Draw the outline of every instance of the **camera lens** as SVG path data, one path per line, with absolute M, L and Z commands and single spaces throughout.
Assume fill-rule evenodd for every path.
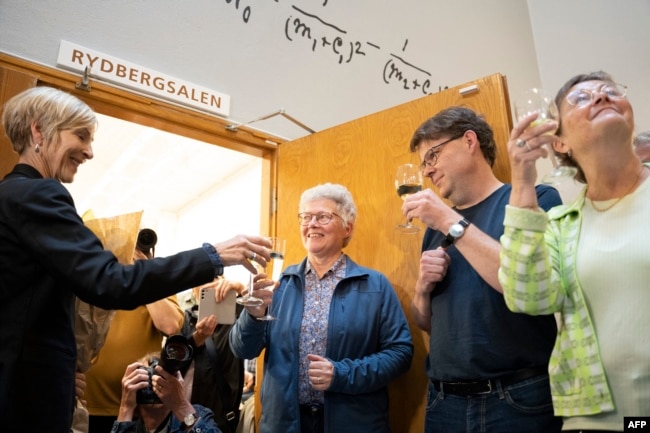
M 171 374 L 174 374 L 185 366 L 191 361 L 193 353 L 193 349 L 187 338 L 180 334 L 168 337 L 164 347 L 161 353 L 160 364 L 165 370 Z
M 157 236 L 154 230 L 146 228 L 139 231 L 136 245 L 137 249 L 145 253 L 149 253 L 155 246 L 157 242 Z
M 166 348 L 166 352 L 168 359 L 178 360 L 181 361 L 185 360 L 189 358 L 190 352 L 188 351 L 188 347 L 181 344 L 175 343 L 177 344 L 173 344 Z

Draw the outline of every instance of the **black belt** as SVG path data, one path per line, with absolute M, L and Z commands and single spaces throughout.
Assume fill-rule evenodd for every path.
M 308 415 L 314 417 L 318 417 L 322 415 L 323 411 L 323 404 L 313 403 L 309 404 L 300 404 L 300 410 L 301 414 L 306 415 Z
M 497 388 L 497 383 L 500 383 L 502 387 L 506 387 L 530 378 L 547 374 L 547 368 L 524 368 L 495 379 L 456 381 L 448 381 L 430 380 L 437 391 L 457 395 L 469 395 L 486 394 L 491 392 Z

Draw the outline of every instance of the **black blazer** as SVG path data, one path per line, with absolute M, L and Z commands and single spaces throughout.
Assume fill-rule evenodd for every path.
M 74 336 L 74 296 L 105 309 L 130 309 L 166 297 L 179 291 L 211 281 L 215 276 L 215 271 L 207 253 L 199 248 L 168 257 L 136 262 L 128 266 L 120 264 L 113 254 L 104 250 L 100 241 L 83 223 L 75 208 L 73 200 L 67 189 L 57 180 L 44 178 L 31 166 L 20 164 L 0 183 L 0 425 L 3 431 L 69 432 L 74 402 L 76 344 Z

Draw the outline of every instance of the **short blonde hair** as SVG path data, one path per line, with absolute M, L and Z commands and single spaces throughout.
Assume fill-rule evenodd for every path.
M 76 129 L 87 129 L 93 134 L 97 126 L 97 119 L 92 109 L 82 101 L 73 95 L 51 87 L 39 86 L 27 90 L 13 97 L 5 103 L 2 123 L 7 136 L 12 144 L 14 151 L 20 154 L 29 146 L 31 137 L 31 126 L 33 122 L 37 123 L 46 142 L 55 144 L 59 142 L 60 131 Z

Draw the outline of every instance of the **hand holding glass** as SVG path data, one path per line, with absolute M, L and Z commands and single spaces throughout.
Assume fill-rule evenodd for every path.
M 537 113 L 538 117 L 530 124 L 529 128 L 545 123 L 552 122 L 559 122 L 559 111 L 557 106 L 554 101 L 553 97 L 542 89 L 536 88 L 525 90 L 515 102 L 515 114 L 518 121 L 531 114 Z M 559 164 L 552 148 L 547 152 L 554 169 L 542 178 L 542 182 L 546 184 L 556 185 L 565 180 L 573 178 L 577 171 L 575 167 L 564 166 Z M 556 131 L 551 131 L 546 134 L 552 134 Z
M 404 200 L 406 197 L 422 190 L 423 180 L 420 168 L 412 164 L 403 164 L 398 167 L 395 177 L 395 185 L 398 195 Z M 412 224 L 410 220 L 407 220 L 405 224 L 399 224 L 395 228 L 405 233 L 415 234 L 415 233 L 419 232 L 420 228 Z
M 271 276 L 271 280 L 275 283 L 264 290 L 269 290 L 272 292 L 276 286 L 279 280 L 283 267 L 286 244 L 286 240 L 274 237 L 270 238 L 272 245 L 270 253 L 271 260 L 267 265 L 266 273 Z M 273 320 L 278 319 L 271 314 L 271 307 L 272 301 L 268 304 L 266 315 L 257 318 L 260 320 Z
M 237 303 L 246 307 L 252 307 L 261 306 L 264 302 L 263 300 L 252 295 L 254 288 L 254 280 L 255 274 L 250 273 L 249 281 L 247 290 L 245 292 L 241 297 L 237 297 L 236 300 Z M 254 261 L 253 263 L 254 267 L 255 265 Z

